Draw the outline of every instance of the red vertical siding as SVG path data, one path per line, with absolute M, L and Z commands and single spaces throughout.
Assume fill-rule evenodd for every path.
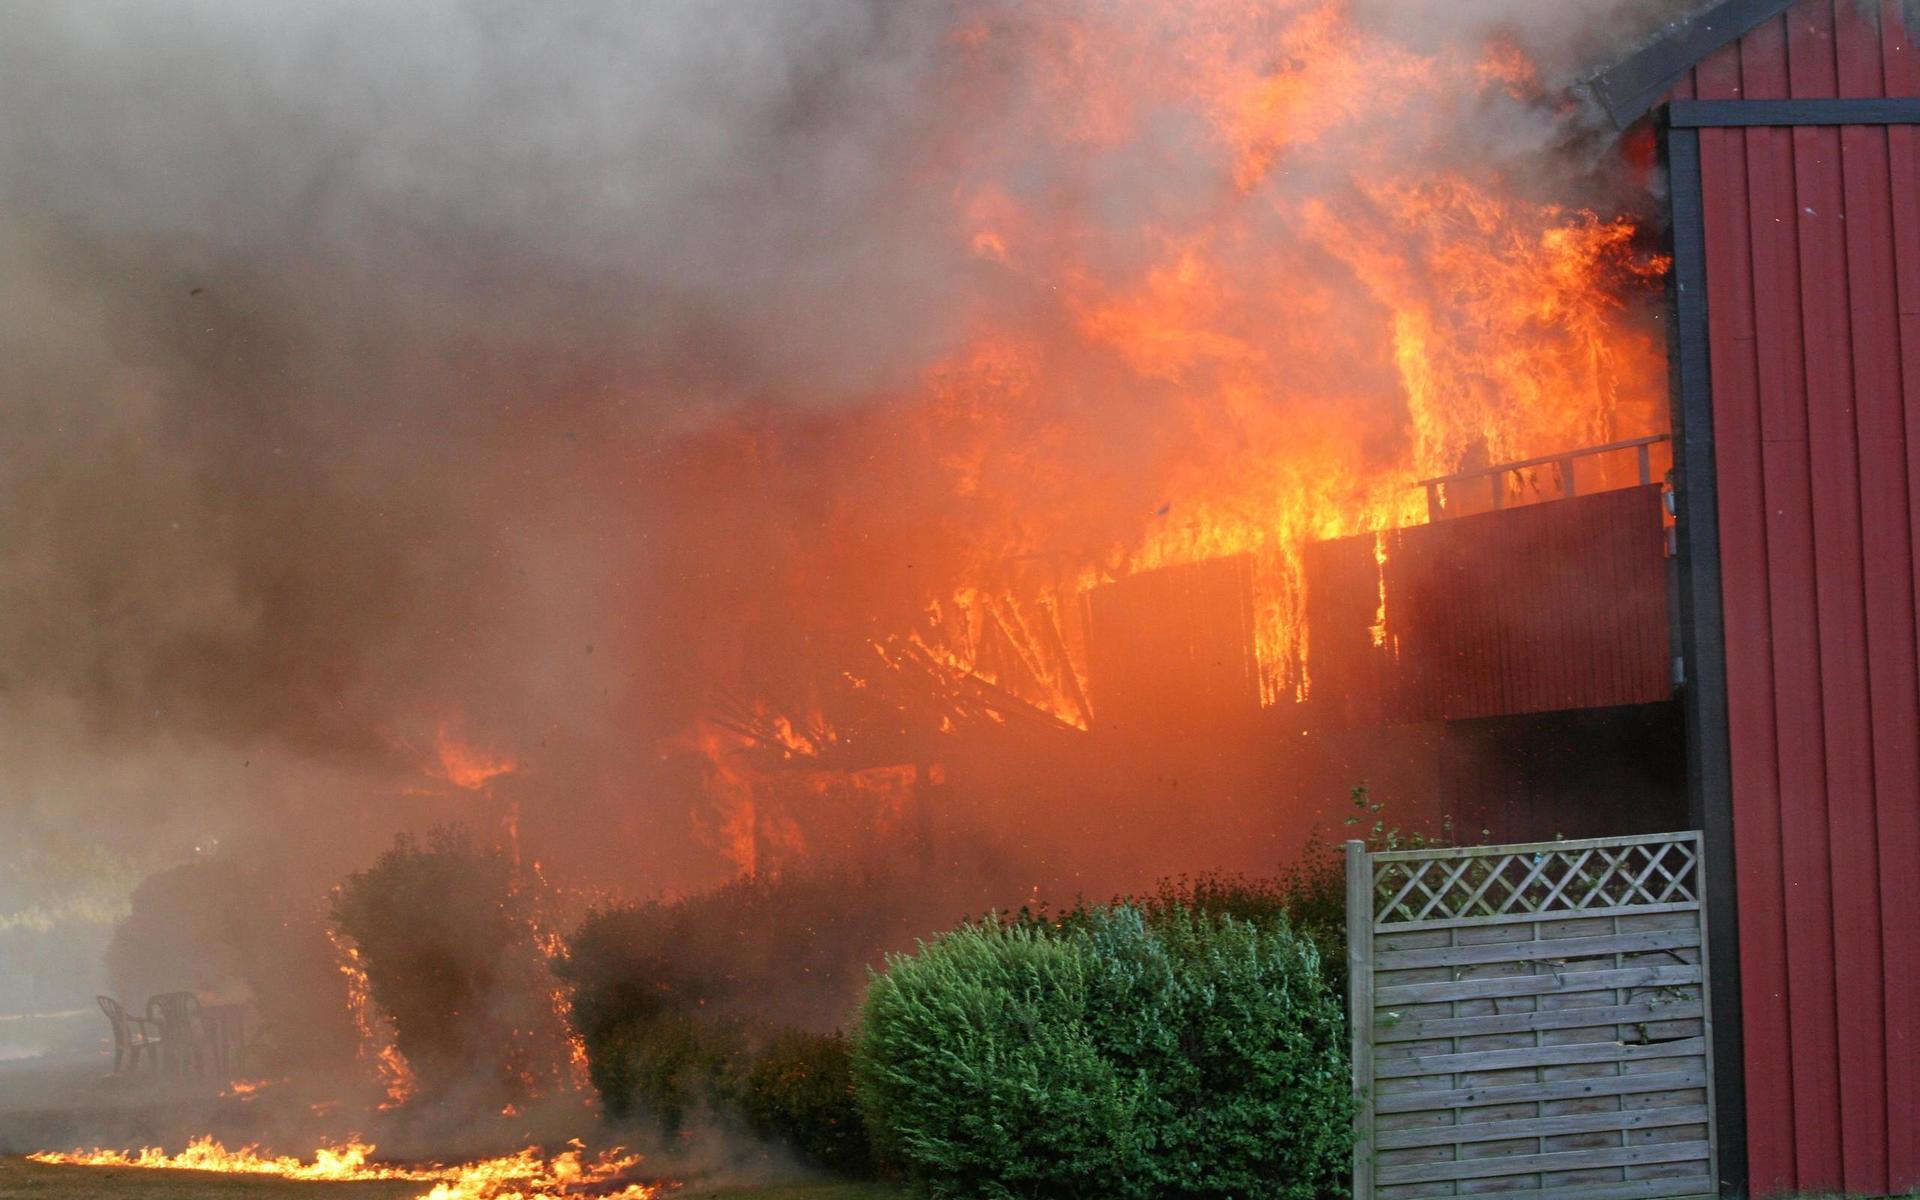
M 1385 567 L 1376 558 L 1375 534 L 1317 543 L 1307 553 L 1310 693 L 1322 720 L 1332 723 L 1403 723 L 1647 704 L 1672 696 L 1662 499 L 1660 485 L 1644 485 L 1408 527 L 1384 535 Z M 1386 590 L 1386 645 L 1376 646 L 1372 637 L 1383 582 Z
M 1877 781 L 1887 1013 L 1889 1174 L 1897 1187 L 1920 1183 L 1920 909 L 1911 890 L 1920 851 L 1920 683 L 1890 673 L 1885 702 L 1893 714 L 1876 727 L 1876 750 L 1885 752 L 1885 769 Z M 1891 440 L 1898 421 L 1899 444 L 1885 447 L 1877 460 L 1884 474 L 1869 511 L 1892 528 L 1900 521 L 1899 485 L 1904 482 L 1908 570 L 1904 595 L 1899 590 L 1898 556 L 1893 554 L 1876 567 L 1875 578 L 1889 591 L 1881 603 L 1881 621 L 1869 633 L 1893 645 L 1901 636 L 1920 640 L 1920 128 L 1905 125 L 1887 130 L 1892 291 L 1897 315 L 1892 333 L 1897 362 L 1886 364 L 1894 374 L 1880 383 L 1902 398 L 1877 411 Z M 1889 96 L 1920 97 L 1920 52 L 1908 27 L 1891 10 L 1881 13 L 1880 54 L 1884 89 Z M 1900 605 L 1913 626 L 1900 628 Z M 1917 643 L 1908 641 L 1910 662 Z
M 1096 723 L 1106 731 L 1128 731 L 1183 722 L 1202 725 L 1241 720 L 1258 711 L 1260 698 L 1254 636 L 1252 566 L 1249 556 L 1238 555 L 1142 572 L 1088 592 L 1084 600 L 1088 634 L 1091 699 Z
M 1781 1186 L 1794 1178 L 1796 1161 L 1791 1078 L 1793 1047 L 1785 993 L 1787 953 L 1773 656 L 1736 650 L 1773 644 L 1768 563 L 1785 549 L 1770 543 L 1764 485 L 1777 440 L 1764 441 L 1763 379 L 1771 383 L 1798 375 L 1780 370 L 1775 356 L 1796 346 L 1798 337 L 1782 337 L 1776 313 L 1755 311 L 1753 289 L 1797 291 L 1797 277 L 1781 278 L 1793 263 L 1764 235 L 1777 227 L 1769 142 L 1780 130 L 1703 130 L 1702 135 L 1702 201 L 1715 218 L 1705 228 L 1707 261 L 1718 301 L 1709 305 L 1711 370 L 1715 385 L 1717 452 L 1720 459 L 1721 555 L 1724 578 L 1749 590 L 1749 604 L 1726 607 L 1727 671 L 1730 725 L 1743 730 L 1748 752 L 1732 756 L 1732 787 L 1745 804 L 1736 845 L 1741 904 L 1741 956 L 1744 978 L 1764 992 L 1760 1002 L 1745 1006 L 1745 1066 L 1748 1094 L 1750 1175 L 1759 1187 Z M 1770 97 L 1784 92 L 1784 48 L 1778 89 L 1742 59 L 1737 45 L 1700 64 L 1696 93 L 1703 98 Z
M 1914 128 L 1703 129 L 1701 151 L 1727 667 L 1745 1024 L 1750 1166 L 1756 1195 L 1811 1188 L 1877 1194 L 1919 1186 L 1916 1009 L 1920 973 L 1914 880 L 1920 869 L 1920 661 L 1915 657 L 1920 586 L 1920 422 L 1920 174 Z M 1699 65 L 1686 89 L 1704 99 L 1920 96 L 1920 60 L 1893 4 L 1808 0 Z

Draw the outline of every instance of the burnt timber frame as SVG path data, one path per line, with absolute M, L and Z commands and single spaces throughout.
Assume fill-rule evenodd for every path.
M 1703 831 L 1712 970 L 1714 1078 L 1719 1165 L 1723 1196 L 1746 1197 L 1748 1180 L 1744 1054 L 1725 643 L 1712 399 L 1705 232 L 1699 129 L 1720 127 L 1920 124 L 1920 99 L 1804 99 L 1800 100 L 1673 100 L 1659 114 L 1660 151 L 1670 185 L 1670 375 L 1672 379 L 1681 645 L 1691 824 Z

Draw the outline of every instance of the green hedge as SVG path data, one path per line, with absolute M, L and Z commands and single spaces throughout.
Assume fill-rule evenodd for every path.
M 1317 950 L 1321 972 L 1336 999 L 1344 998 L 1346 990 L 1345 868 L 1342 848 L 1316 837 L 1308 842 L 1300 858 L 1268 878 L 1213 872 L 1162 880 L 1150 896 L 1116 899 L 1115 904 L 1139 907 L 1153 924 L 1177 912 L 1229 917 L 1265 926 L 1285 925 Z
M 1172 1197 L 1313 1200 L 1343 1193 L 1351 1138 L 1349 1084 L 1340 1005 L 1322 979 L 1317 951 L 1277 916 L 1255 922 L 1172 904 L 1085 908 L 1061 924 L 989 921 L 961 927 L 909 956 L 894 956 L 868 991 L 853 1066 L 868 1123 L 881 1147 L 923 1190 L 938 1197 Z

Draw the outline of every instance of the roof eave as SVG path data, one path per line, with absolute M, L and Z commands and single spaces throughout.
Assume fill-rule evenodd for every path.
M 1700 13 L 1668 28 L 1659 38 L 1627 58 L 1584 79 L 1576 89 L 1602 107 L 1617 129 L 1626 129 L 1657 105 L 1691 68 L 1717 50 L 1791 8 L 1796 0 L 1721 0 Z

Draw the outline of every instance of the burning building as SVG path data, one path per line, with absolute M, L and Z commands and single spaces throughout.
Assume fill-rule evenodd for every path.
M 1108 280 L 1073 305 L 1071 334 L 1182 410 L 1184 458 L 1089 541 L 1073 526 L 1099 476 L 1060 474 L 1077 442 L 1053 424 L 1009 445 L 1036 375 L 1058 343 L 999 337 L 979 381 L 943 372 L 929 417 L 960 436 L 932 439 L 961 466 L 960 493 L 985 500 L 1001 552 L 931 603 L 908 636 L 946 670 L 1055 717 L 1127 777 L 1080 776 L 1114 820 L 1185 833 L 1175 781 L 1198 782 L 1230 839 L 1250 831 L 1226 798 L 1250 789 L 1301 820 L 1341 771 L 1368 776 L 1408 809 L 1490 841 L 1706 828 L 1712 857 L 1720 1163 L 1731 1187 L 1819 1187 L 1878 1192 L 1914 1185 L 1914 926 L 1895 884 L 1919 862 L 1911 490 L 1913 205 L 1914 46 L 1901 5 L 1802 3 L 1703 5 L 1589 84 L 1587 94 L 1620 125 L 1620 163 L 1648 163 L 1659 126 L 1672 260 L 1648 247 L 1641 224 L 1537 202 L 1468 168 L 1403 173 L 1369 129 L 1369 101 L 1287 110 L 1286 99 L 1357 49 L 1347 29 L 1301 21 L 1299 68 L 1237 77 L 1232 53 L 1203 61 L 1202 79 L 1240 102 L 1221 129 L 1239 154 L 1233 181 L 1281 216 L 1264 247 L 1241 212 L 1225 204 L 1134 280 Z M 1361 52 L 1356 73 L 1401 81 L 1471 69 L 1482 88 L 1523 102 L 1546 95 L 1526 61 L 1490 53 L 1470 64 Z M 1367 428 L 1367 403 L 1319 405 L 1316 353 L 1339 362 L 1337 392 L 1381 364 L 1405 408 L 1400 437 Z M 1348 187 L 1301 196 L 1264 192 L 1279 164 L 1309 161 L 1337 142 Z M 1638 293 L 1666 278 L 1678 451 L 1666 436 L 1668 388 Z M 1003 200 L 973 243 L 994 264 L 1022 267 Z M 1367 351 L 1347 343 L 1356 292 L 1377 308 Z M 1038 488 L 1046 503 L 1003 507 L 991 502 Z M 998 454 L 1021 466 L 986 494 Z M 1264 337 L 1241 323 L 1280 304 Z M 1322 295 L 1329 260 L 1347 287 Z M 1284 134 L 1258 118 L 1285 110 Z
M 552 39 L 595 61 L 531 103 L 489 70 L 470 97 L 320 35 L 206 18 L 152 31 L 165 55 L 110 48 L 157 92 L 183 92 L 164 133 L 243 197 L 261 179 L 315 200 L 283 221 L 209 228 L 205 209 L 171 196 L 126 214 L 99 163 L 60 148 L 110 139 L 111 113 L 91 101 L 55 105 L 76 136 L 42 144 L 15 208 L 45 218 L 15 241 L 69 335 L 41 346 L 42 374 L 107 397 L 158 379 L 148 401 L 69 422 L 50 405 L 21 409 L 61 486 L 19 486 L 21 577 L 68 581 L 8 622 L 36 697 L 16 725 L 59 780 L 57 746 L 209 753 L 190 768 L 208 836 L 249 840 L 255 792 L 351 791 L 379 827 L 417 823 L 377 797 L 398 789 L 438 816 L 504 812 L 538 855 L 604 878 L 643 840 L 675 887 L 832 845 L 866 845 L 851 797 L 870 796 L 873 822 L 937 849 L 947 824 L 996 830 L 1058 862 L 1037 872 L 1097 890 L 1192 866 L 1267 866 L 1363 779 L 1415 821 L 1569 829 L 1588 806 L 1554 802 L 1547 769 L 1508 782 L 1510 820 L 1465 802 L 1527 736 L 1470 722 L 1616 707 L 1619 744 L 1647 744 L 1654 792 L 1676 795 L 1645 655 L 1617 646 L 1628 680 L 1497 703 L 1408 707 L 1410 681 L 1453 653 L 1414 628 L 1436 583 L 1406 574 L 1427 529 L 1471 540 L 1480 505 L 1658 485 L 1666 471 L 1661 251 L 1644 159 L 1611 154 L 1564 88 L 1580 71 L 1661 24 L 1661 5 L 1603 0 L 1565 20 L 1498 3 L 1446 16 L 1354 0 L 967 6 L 935 17 L 820 0 L 820 14 L 746 22 L 709 44 L 692 15 L 552 23 Z M 317 174 L 318 147 L 261 136 L 224 160 L 197 133 L 238 113 L 233 94 L 191 87 L 204 61 L 276 97 L 328 146 L 351 142 L 380 111 L 415 114 L 367 141 L 365 169 Z M 392 44 L 499 45 L 489 18 L 473 14 L 416 20 Z M 662 97 L 594 91 L 620 44 L 658 64 Z M 1643 578 L 1630 612 L 1577 587 L 1540 584 L 1570 620 L 1582 599 L 1657 642 Z M 274 50 L 311 35 L 328 48 L 325 82 Z M 450 761 L 444 731 L 461 725 L 500 761 Z M 23 106 L 69 89 L 22 66 Z M 55 21 L 42 40 L 82 56 L 87 31 Z M 1463 612 L 1530 586 L 1493 577 Z M 489 253 L 452 256 L 433 231 L 454 229 Z M 133 222 L 168 231 L 138 244 L 104 234 Z M 330 847 L 319 804 L 288 806 Z M 478 125 L 509 131 L 442 161 Z M 1203 792 L 1226 797 L 1205 821 L 1182 816 Z M 77 618 L 116 598 L 103 636 Z M 791 68 L 763 75 L 735 69 L 766 54 Z M 1647 532 L 1645 511 L 1607 527 Z
M 1152 827 L 1161 866 L 1270 862 L 1338 808 L 1320 802 L 1366 780 L 1417 819 L 1570 831 L 1590 808 L 1546 778 L 1507 780 L 1512 812 L 1497 821 L 1480 798 L 1516 736 L 1508 726 L 1466 729 L 1466 720 L 1593 708 L 1632 709 L 1607 726 L 1617 744 L 1651 745 L 1655 762 L 1611 791 L 1640 798 L 1654 826 L 1684 812 L 1665 632 L 1664 368 L 1657 314 L 1665 258 L 1633 210 L 1630 167 L 1552 156 L 1559 179 L 1523 180 L 1520 159 L 1469 154 L 1454 140 L 1464 122 L 1563 122 L 1554 90 L 1511 41 L 1420 47 L 1416 30 L 1371 24 L 1341 5 L 1078 13 L 1064 25 L 986 12 L 954 43 L 960 60 L 992 75 L 1010 46 L 1022 47 L 1020 83 L 1058 103 L 990 176 L 966 189 L 959 219 L 978 286 L 1020 298 L 1016 309 L 982 313 L 955 348 L 878 408 L 834 421 L 736 426 L 706 442 L 706 453 L 792 482 L 831 462 L 848 489 L 787 528 L 780 569 L 798 572 L 777 611 L 750 614 L 734 660 L 706 667 L 737 700 L 711 713 L 703 751 L 728 757 L 725 828 L 762 831 L 733 860 L 761 864 L 771 825 L 800 845 L 795 806 L 764 802 L 778 788 L 738 781 L 747 758 L 769 754 L 815 772 L 821 745 L 859 769 L 940 765 L 950 801 L 915 829 L 963 819 L 972 804 L 1061 812 L 1056 795 L 1098 797 L 1098 830 L 1076 821 L 1065 877 L 1125 886 L 1151 867 L 1111 843 Z M 1495 508 L 1582 492 L 1571 507 L 1614 538 L 1614 558 L 1584 564 L 1579 529 L 1555 535 L 1567 553 L 1458 597 L 1458 612 L 1486 614 L 1490 597 L 1557 611 L 1561 626 L 1615 622 L 1591 649 L 1607 679 L 1464 707 L 1369 698 L 1359 680 L 1384 670 L 1346 649 L 1355 626 L 1406 681 L 1473 658 L 1466 644 L 1420 649 L 1427 604 L 1389 593 L 1432 586 L 1405 574 L 1431 517 L 1457 518 L 1461 544 L 1475 537 L 1490 489 Z M 1130 163 L 1154 122 L 1177 119 L 1206 182 L 1162 211 L 1117 225 L 1076 212 L 1062 193 L 1008 186 L 1043 153 L 1098 173 Z M 1196 794 L 1236 796 L 1205 823 L 1181 816 Z M 1602 581 L 1629 573 L 1634 604 L 1622 609 Z M 1631 513 L 1592 492 L 1638 486 Z M 717 464 L 702 456 L 688 485 L 703 496 Z M 1592 765 L 1575 755 L 1553 768 L 1565 783 Z M 1577 203 L 1598 195 L 1622 205 L 1605 215 Z M 1417 111 L 1432 95 L 1447 95 L 1452 113 Z M 1592 566 L 1590 587 L 1552 582 Z M 1362 78 L 1393 78 L 1395 88 L 1356 90 Z
M 916 6 L 816 0 L 735 10 L 355 5 L 290 27 L 206 9 L 105 32 L 78 15 L 46 15 L 0 53 L 0 97 L 10 102 L 0 260 L 16 265 L 6 459 L 0 738 L 21 846 L 95 837 L 147 871 L 217 843 L 322 891 L 393 831 L 464 817 L 569 878 L 645 894 L 830 860 L 948 871 L 989 858 L 1008 899 L 1127 890 L 1183 869 L 1267 869 L 1340 821 L 1360 784 L 1401 823 L 1494 840 L 1707 827 L 1740 919 L 1714 915 L 1723 992 L 1746 999 L 1748 1109 L 1726 1081 L 1721 1113 L 1751 1126 L 1756 1181 L 1869 1187 L 1912 1178 L 1912 989 L 1892 887 L 1912 858 L 1912 559 L 1901 391 L 1912 410 L 1911 48 L 1892 4 L 1872 29 L 1853 0 L 1406 4 L 1375 0 L 1142 0 Z

